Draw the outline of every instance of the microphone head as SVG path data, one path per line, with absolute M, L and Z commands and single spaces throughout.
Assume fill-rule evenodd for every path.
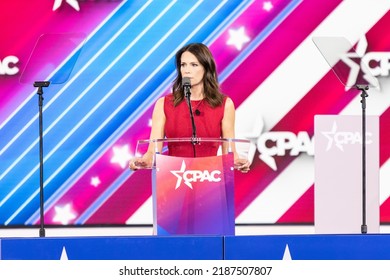
M 191 87 L 191 82 L 189 77 L 183 77 L 182 79 L 182 83 L 183 87 Z

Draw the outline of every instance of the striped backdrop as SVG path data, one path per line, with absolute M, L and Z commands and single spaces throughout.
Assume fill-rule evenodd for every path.
M 370 89 L 367 101 L 367 114 L 380 116 L 380 218 L 382 223 L 390 223 L 390 130 L 390 65 L 389 0 L 330 0 L 326 1 L 306 0 L 256 0 L 98 1 L 79 0 L 79 12 L 65 1 L 53 11 L 53 0 L 18 1 L 0 2 L 1 45 L 0 53 L 0 226 L 36 225 L 40 222 L 39 179 L 38 94 L 32 83 L 38 80 L 51 80 L 51 86 L 44 88 L 43 114 L 45 223 L 52 225 L 101 225 L 152 224 L 151 175 L 148 170 L 133 172 L 127 169 L 127 162 L 135 153 L 137 140 L 149 138 L 151 114 L 155 100 L 169 92 L 175 74 L 174 55 L 179 48 L 190 42 L 202 42 L 209 46 L 215 57 L 222 89 L 235 103 L 237 110 L 236 137 L 250 139 L 253 144 L 251 152 L 252 168 L 248 174 L 236 173 L 235 198 L 236 222 L 242 224 L 314 223 L 314 161 L 313 148 L 314 116 L 320 114 L 361 115 L 360 91 L 343 86 L 313 43 L 313 36 L 344 36 L 364 55 L 372 55 L 380 87 Z M 293 153 L 293 144 L 302 147 L 299 152 Z

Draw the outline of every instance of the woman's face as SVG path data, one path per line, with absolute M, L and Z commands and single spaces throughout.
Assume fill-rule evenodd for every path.
M 203 65 L 201 65 L 195 55 L 194 56 L 191 52 L 185 51 L 181 56 L 181 67 L 180 69 L 182 77 L 186 77 L 190 78 L 191 82 L 191 86 L 196 86 L 202 84 L 205 71 Z

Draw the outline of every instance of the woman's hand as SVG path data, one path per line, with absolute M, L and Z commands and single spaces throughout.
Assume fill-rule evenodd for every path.
M 151 168 L 152 167 L 153 157 L 148 155 L 144 155 L 143 157 L 139 158 L 134 158 L 129 161 L 129 168 L 134 171 L 138 170 L 139 169 Z
M 246 159 L 239 159 L 239 158 L 234 160 L 234 169 L 241 171 L 243 173 L 247 173 L 250 169 L 250 162 Z

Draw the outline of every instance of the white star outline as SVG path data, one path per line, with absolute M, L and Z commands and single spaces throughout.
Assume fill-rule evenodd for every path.
M 179 174 L 183 174 L 186 170 L 186 165 L 184 160 L 183 159 L 182 164 L 180 170 L 176 171 L 170 171 L 173 175 L 177 177 L 177 180 L 175 190 L 179 188 L 183 179 L 182 175 Z M 185 184 L 191 189 L 193 189 L 192 184 L 189 182 L 185 180 L 184 179 L 184 184 Z
M 80 11 L 80 7 L 78 1 L 79 0 L 65 0 L 66 4 L 67 3 L 75 9 L 75 10 Z M 52 10 L 54 11 L 58 9 L 62 4 L 63 0 L 55 0 L 54 3 L 53 8 Z

